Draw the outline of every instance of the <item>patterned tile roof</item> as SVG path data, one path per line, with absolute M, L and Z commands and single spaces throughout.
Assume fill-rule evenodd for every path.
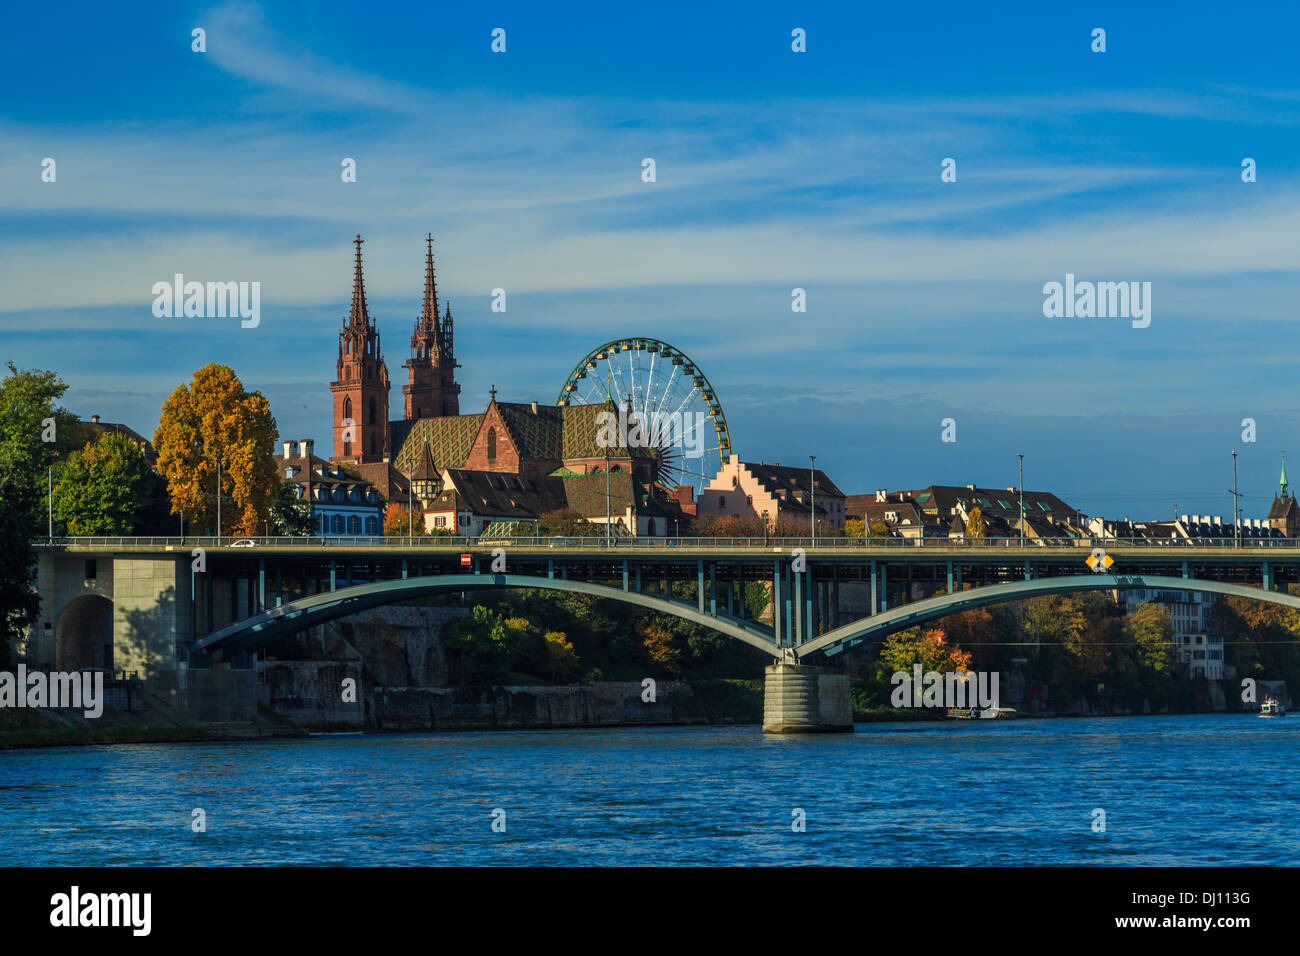
M 428 443 L 434 462 L 440 467 L 457 467 L 463 464 L 477 435 L 484 416 L 480 413 L 472 415 L 432 417 L 410 422 L 399 451 L 394 460 L 395 468 L 408 475 L 416 467 L 423 452 L 424 442 Z

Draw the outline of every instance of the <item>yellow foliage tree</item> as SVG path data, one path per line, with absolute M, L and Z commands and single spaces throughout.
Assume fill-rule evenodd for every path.
M 682 652 L 675 642 L 673 633 L 655 618 L 646 616 L 636 626 L 637 634 L 640 638 L 650 660 L 668 674 L 675 676 L 679 674 Z
M 968 538 L 973 538 L 978 539 L 987 537 L 987 529 L 982 510 L 979 506 L 974 506 L 968 514 L 965 535 Z
M 172 514 L 183 514 L 192 528 L 211 533 L 216 531 L 218 460 L 221 459 L 222 533 L 242 536 L 259 534 L 280 481 L 273 456 L 277 427 L 266 398 L 258 391 L 248 393 L 231 368 L 214 362 L 196 371 L 191 384 L 178 386 L 164 403 L 154 439 L 159 471 L 167 481 Z
M 565 681 L 573 679 L 581 669 L 581 662 L 572 644 L 567 638 L 564 632 L 550 631 L 543 636 L 547 650 L 548 670 L 551 679 Z

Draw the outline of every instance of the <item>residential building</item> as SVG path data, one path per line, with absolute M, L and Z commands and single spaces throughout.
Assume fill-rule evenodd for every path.
M 763 518 L 773 530 L 782 522 L 809 526 L 815 508 L 817 529 L 836 533 L 844 526 L 846 497 L 822 470 L 763 463 L 742 462 L 734 453 L 701 493 L 697 502 L 697 513 L 700 518 L 730 516 Z

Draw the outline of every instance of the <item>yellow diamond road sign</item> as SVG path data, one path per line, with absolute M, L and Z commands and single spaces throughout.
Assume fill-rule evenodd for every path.
M 1096 551 L 1085 561 L 1094 572 L 1102 572 L 1107 570 L 1114 564 L 1114 560 L 1103 551 Z

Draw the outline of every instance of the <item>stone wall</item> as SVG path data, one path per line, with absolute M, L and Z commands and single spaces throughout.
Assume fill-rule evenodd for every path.
M 363 708 L 364 694 L 361 684 L 361 666 L 356 661 L 295 661 L 291 662 L 259 662 L 257 666 L 259 703 L 265 709 L 297 726 L 325 729 L 361 729 L 363 724 Z M 354 681 L 355 693 L 353 702 L 344 701 L 344 680 Z
M 685 723 L 700 719 L 694 714 L 691 688 L 682 682 L 659 682 L 654 704 L 641 701 L 642 689 L 640 682 L 602 682 L 569 686 L 511 686 L 452 688 L 374 688 L 366 698 L 366 724 L 369 729 L 386 731 L 493 728 L 553 728 Z
M 367 682 L 384 686 L 421 687 L 445 687 L 448 679 L 446 655 L 442 638 L 468 610 L 464 607 L 386 606 L 358 613 L 321 626 L 325 648 L 337 649 L 343 644 L 359 652 Z

